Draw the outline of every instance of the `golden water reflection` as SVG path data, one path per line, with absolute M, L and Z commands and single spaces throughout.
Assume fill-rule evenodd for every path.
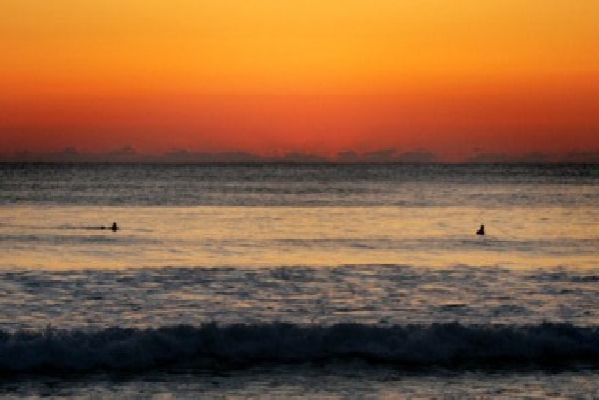
M 0 210 L 0 265 L 5 268 L 46 268 L 57 269 L 186 266 L 245 266 L 249 267 L 294 265 L 313 266 L 330 266 L 350 264 L 397 264 L 430 267 L 445 267 L 454 265 L 499 266 L 518 268 L 556 266 L 591 268 L 599 266 L 599 211 L 594 207 L 563 208 L 519 208 L 486 209 L 467 207 L 218 207 L 160 207 L 2 206 Z M 85 229 L 92 226 L 109 225 L 115 220 L 122 229 L 115 233 L 109 230 Z M 485 223 L 487 235 L 482 238 L 473 234 L 480 223 Z

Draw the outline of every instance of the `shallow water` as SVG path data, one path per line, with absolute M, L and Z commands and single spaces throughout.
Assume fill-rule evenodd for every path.
M 41 270 L 0 271 L 0 289 L 5 295 L 0 298 L 0 327 L 8 329 L 38 329 L 50 324 L 60 328 L 103 327 L 113 326 L 145 328 L 181 324 L 197 325 L 212 322 L 227 324 L 285 322 L 300 324 L 330 325 L 335 323 L 386 324 L 432 323 L 457 321 L 468 324 L 535 324 L 544 322 L 569 323 L 581 326 L 599 325 L 599 271 L 558 268 L 516 270 L 500 268 L 453 267 L 449 269 L 420 268 L 394 265 L 365 265 L 339 267 L 215 268 L 156 268 L 148 269 L 57 271 Z
M 575 398 L 593 399 L 599 397 L 599 374 L 595 371 L 534 371 L 494 372 L 469 371 L 463 373 L 441 370 L 432 374 L 423 372 L 408 374 L 392 370 L 356 365 L 351 368 L 345 365 L 316 368 L 303 366 L 291 368 L 263 368 L 214 374 L 191 373 L 149 374 L 142 377 L 118 377 L 103 375 L 96 375 L 81 379 L 40 378 L 19 380 L 8 383 L 0 384 L 0 395 L 6 398 L 64 398 L 85 399 L 96 398 L 153 399 L 194 399 L 198 398 L 237 399 L 257 398 L 276 399 L 284 398 L 343 399 L 400 399 L 445 398 L 449 399 L 484 398 L 511 399 L 515 398 L 542 399 L 550 398 L 554 399 Z
M 599 166 L 523 166 L 374 165 L 351 166 L 30 165 L 0 164 L 0 372 L 18 375 L 0 382 L 0 394 L 15 396 L 162 398 L 227 397 L 296 397 L 306 394 L 317 398 L 476 397 L 573 397 L 597 395 L 599 352 Z M 98 229 L 115 221 L 122 227 L 118 232 Z M 487 226 L 486 237 L 473 235 L 481 222 Z

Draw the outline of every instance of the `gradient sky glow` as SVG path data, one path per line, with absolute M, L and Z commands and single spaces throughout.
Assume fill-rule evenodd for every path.
M 0 152 L 57 150 L 70 145 L 85 151 L 103 151 L 129 144 L 144 152 L 161 152 L 176 148 L 198 151 L 240 150 L 261 153 L 296 151 L 330 154 L 343 150 L 369 151 L 392 146 L 404 151 L 426 149 L 457 160 L 477 150 L 510 153 L 599 150 L 599 1 L 595 0 L 179 0 L 3 0 L 0 4 Z

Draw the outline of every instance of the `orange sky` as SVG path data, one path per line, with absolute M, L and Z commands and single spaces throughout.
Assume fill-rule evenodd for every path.
M 593 0 L 224 0 L 2 0 L 0 7 L 0 153 L 24 150 L 51 151 L 72 145 L 84 151 L 105 151 L 129 144 L 144 152 L 161 152 L 176 148 L 204 151 L 242 150 L 263 153 L 301 151 L 329 154 L 348 149 L 367 151 L 393 146 L 403 151 L 425 148 L 451 160 L 465 157 L 476 148 L 490 152 L 523 153 L 531 151 L 556 152 L 599 149 L 599 1 Z

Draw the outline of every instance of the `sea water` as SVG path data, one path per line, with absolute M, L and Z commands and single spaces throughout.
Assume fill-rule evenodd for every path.
M 9 396 L 184 398 L 209 397 L 258 397 L 377 398 L 450 396 L 539 397 L 599 396 L 599 170 L 597 165 L 296 165 L 0 164 L 0 374 L 0 393 Z M 474 235 L 480 224 L 485 224 L 486 236 Z M 108 229 L 116 221 L 119 231 Z

